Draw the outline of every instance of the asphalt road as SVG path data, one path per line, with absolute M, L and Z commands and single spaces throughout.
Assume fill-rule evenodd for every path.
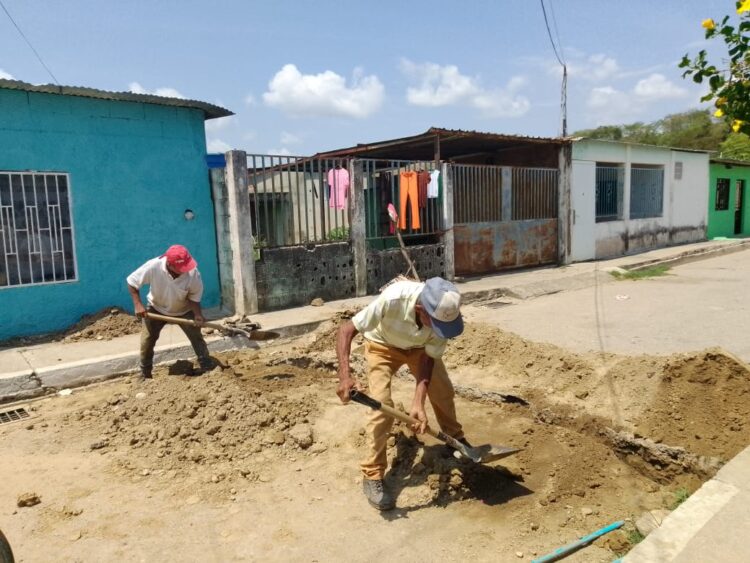
M 582 289 L 562 292 L 495 308 L 473 306 L 467 312 L 470 319 L 490 322 L 532 340 L 552 343 L 578 352 L 601 351 L 630 354 L 668 354 L 698 350 L 718 345 L 750 363 L 750 250 L 739 252 L 674 267 L 667 276 L 637 281 L 610 281 Z

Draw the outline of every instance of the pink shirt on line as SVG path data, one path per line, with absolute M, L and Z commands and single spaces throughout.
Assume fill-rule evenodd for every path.
M 348 192 L 350 184 L 349 173 L 345 168 L 331 168 L 328 173 L 328 184 L 330 187 L 329 208 L 346 209 L 347 203 Z

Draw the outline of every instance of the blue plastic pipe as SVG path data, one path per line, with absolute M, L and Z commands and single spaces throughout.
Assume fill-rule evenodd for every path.
M 625 521 L 617 521 L 590 534 L 582 537 L 576 541 L 559 548 L 552 552 L 539 558 L 533 560 L 532 563 L 546 563 L 558 561 L 582 548 L 587 546 L 600 537 L 623 526 Z

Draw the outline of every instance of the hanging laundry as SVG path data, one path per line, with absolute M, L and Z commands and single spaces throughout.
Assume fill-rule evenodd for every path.
M 329 207 L 342 210 L 347 208 L 347 201 L 350 184 L 349 172 L 344 168 L 338 166 L 329 170 L 327 180 L 330 188 L 329 193 Z
M 389 218 L 387 207 L 393 201 L 392 194 L 393 183 L 392 182 L 392 176 L 390 172 L 382 172 L 378 177 L 376 187 L 378 194 L 377 199 L 379 234 L 383 235 L 386 231 L 390 234 L 394 234 L 395 230 L 393 222 Z
M 427 204 L 427 188 L 431 178 L 429 171 L 419 171 L 417 174 L 418 198 L 418 208 L 425 208 Z
M 420 219 L 418 205 L 418 192 L 417 173 L 412 171 L 400 172 L 399 179 L 400 179 L 399 196 L 399 228 L 403 230 L 407 228 L 407 221 L 406 216 L 407 204 L 409 204 L 411 209 L 411 217 L 412 229 L 416 230 L 420 229 Z
M 437 198 L 439 195 L 439 188 L 440 174 L 439 170 L 433 170 L 430 174 L 430 180 L 427 186 L 427 198 Z

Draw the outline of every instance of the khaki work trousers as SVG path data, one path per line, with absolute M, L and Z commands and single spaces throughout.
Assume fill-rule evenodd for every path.
M 404 350 L 372 342 L 366 340 L 365 355 L 368 366 L 368 378 L 369 394 L 375 399 L 392 407 L 391 382 L 393 376 L 402 365 L 407 364 L 413 375 L 418 373 L 420 356 L 425 352 L 423 348 Z M 443 432 L 455 438 L 463 438 L 462 426 L 457 422 L 454 401 L 454 390 L 442 360 L 436 358 L 428 391 L 428 396 L 436 416 L 438 424 Z M 367 457 L 361 461 L 361 469 L 366 479 L 383 479 L 387 466 L 387 440 L 394 420 L 378 410 L 372 410 L 366 427 Z
M 142 326 L 140 342 L 140 363 L 141 371 L 150 375 L 152 370 L 154 351 L 155 345 L 163 328 L 167 322 L 146 317 L 142 319 Z M 188 325 L 179 325 L 182 330 L 189 340 L 198 358 L 201 367 L 206 367 L 210 366 L 209 350 L 201 332 L 201 328 Z M 192 319 L 195 317 L 192 312 L 189 312 L 177 318 Z M 148 307 L 147 311 L 162 314 L 152 307 Z

